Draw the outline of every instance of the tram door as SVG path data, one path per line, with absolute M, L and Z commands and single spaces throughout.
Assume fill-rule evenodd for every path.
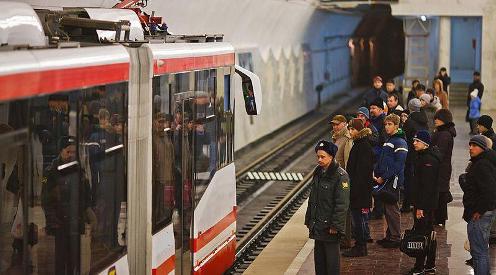
M 27 128 L 16 130 L 6 124 L 0 123 L 0 228 L 0 274 L 28 274 L 32 272 L 28 257 L 29 243 L 33 243 L 33 236 L 26 234 L 27 230 L 27 214 L 21 209 L 27 209 L 28 204 L 23 198 L 30 181 L 29 172 L 29 165 L 27 145 Z
M 174 137 L 177 151 L 176 168 L 179 172 L 176 178 L 176 202 L 177 216 L 174 220 L 174 233 L 176 241 L 176 274 L 191 274 L 193 265 L 192 254 L 192 234 L 194 202 L 193 197 L 193 151 L 193 115 L 195 110 L 194 101 L 194 91 L 180 93 L 175 95 L 175 119 L 176 123 Z

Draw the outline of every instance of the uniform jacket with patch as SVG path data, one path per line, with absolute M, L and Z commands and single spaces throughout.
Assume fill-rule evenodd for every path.
M 308 206 L 305 217 L 305 224 L 309 230 L 309 237 L 316 240 L 337 242 L 339 239 L 339 235 L 343 235 L 345 231 L 345 221 L 349 205 L 350 185 L 348 175 L 334 160 L 326 171 L 319 167 L 315 169 L 313 178 L 311 184 L 311 192 L 308 202 Z M 328 230 L 333 227 L 339 233 L 331 235 Z

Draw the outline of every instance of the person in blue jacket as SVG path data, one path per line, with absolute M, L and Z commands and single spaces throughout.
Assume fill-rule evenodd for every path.
M 385 131 L 389 137 L 384 144 L 376 166 L 374 170 L 374 179 L 377 185 L 383 184 L 389 181 L 396 181 L 397 191 L 398 192 L 404 181 L 404 170 L 406 157 L 408 152 L 408 148 L 403 131 L 399 127 L 400 121 L 400 117 L 394 114 L 390 114 L 384 119 Z M 387 228 L 386 235 L 384 239 L 377 241 L 378 244 L 386 248 L 395 248 L 399 247 L 400 235 L 401 232 L 400 225 L 401 216 L 398 202 L 393 203 L 383 202 Z

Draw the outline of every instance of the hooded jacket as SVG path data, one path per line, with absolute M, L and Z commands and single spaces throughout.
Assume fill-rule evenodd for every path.
M 439 166 L 441 159 L 441 155 L 437 147 L 431 146 L 424 150 L 418 151 L 414 166 L 414 174 L 412 188 L 412 202 L 416 209 L 425 210 L 433 210 L 437 209 L 439 197 L 439 184 L 437 180 L 439 172 Z
M 403 131 L 400 129 L 398 132 L 389 137 L 389 138 L 384 144 L 381 153 L 374 171 L 374 175 L 377 177 L 381 177 L 384 180 L 390 180 L 397 176 L 398 178 L 398 185 L 402 187 L 404 180 L 404 170 L 406 157 L 408 152 L 408 148 L 405 140 Z
M 373 180 L 372 176 L 373 172 L 373 151 L 369 139 L 372 132 L 369 128 L 364 128 L 358 132 L 358 137 L 355 137 L 348 161 L 346 169 L 350 178 L 351 187 L 350 188 L 350 209 L 355 209 L 370 208 L 372 205 L 372 184 Z
M 345 221 L 349 206 L 350 187 L 348 174 L 333 160 L 331 164 L 325 172 L 321 167 L 317 167 L 314 172 L 311 184 L 311 191 L 308 202 L 308 206 L 305 217 L 305 224 L 309 230 L 309 238 L 322 241 L 338 242 L 339 236 L 345 233 Z M 328 230 L 331 228 L 337 230 L 338 234 L 331 235 Z
M 446 192 L 450 191 L 450 183 L 452 170 L 452 166 L 451 161 L 454 142 L 454 138 L 456 137 L 456 132 L 454 123 L 450 122 L 442 125 L 437 128 L 432 137 L 432 145 L 438 147 L 440 152 L 442 156 L 441 161 L 439 165 L 439 172 L 438 176 L 439 190 L 441 192 Z
M 491 150 L 487 150 L 476 156 L 470 159 L 471 163 L 465 175 L 465 180 L 460 180 L 460 186 L 464 192 L 463 199 L 464 211 L 463 216 L 464 220 L 468 222 L 472 219 L 472 215 L 475 213 L 482 215 L 487 211 L 496 209 L 496 176 L 494 172 L 496 168 L 496 159 L 495 152 Z
M 435 128 L 434 121 L 434 116 L 437 110 L 437 107 L 431 103 L 430 103 L 421 108 L 425 113 L 427 118 L 428 131 L 432 134 L 433 133 Z
M 353 145 L 351 137 L 349 132 L 347 128 L 343 126 L 343 129 L 336 133 L 333 133 L 332 138 L 333 142 L 337 145 L 338 149 L 335 158 L 339 165 L 344 169 L 346 169 L 346 164 L 348 160 L 351 149 Z

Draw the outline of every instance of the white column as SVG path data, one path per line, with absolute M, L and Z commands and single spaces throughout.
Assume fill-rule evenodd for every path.
M 448 71 L 448 74 L 450 74 L 450 58 L 451 36 L 451 18 L 446 16 L 441 16 L 439 23 L 439 42 L 438 65 L 438 71 L 442 67 L 446 67 Z
M 492 1 L 488 1 L 485 8 L 484 7 L 482 22 L 482 35 L 483 33 L 482 42 L 481 79 L 485 87 L 482 103 L 482 110 L 496 110 L 496 82 L 494 78 L 496 74 L 496 47 L 493 46 L 496 45 L 496 4 L 492 3 Z

